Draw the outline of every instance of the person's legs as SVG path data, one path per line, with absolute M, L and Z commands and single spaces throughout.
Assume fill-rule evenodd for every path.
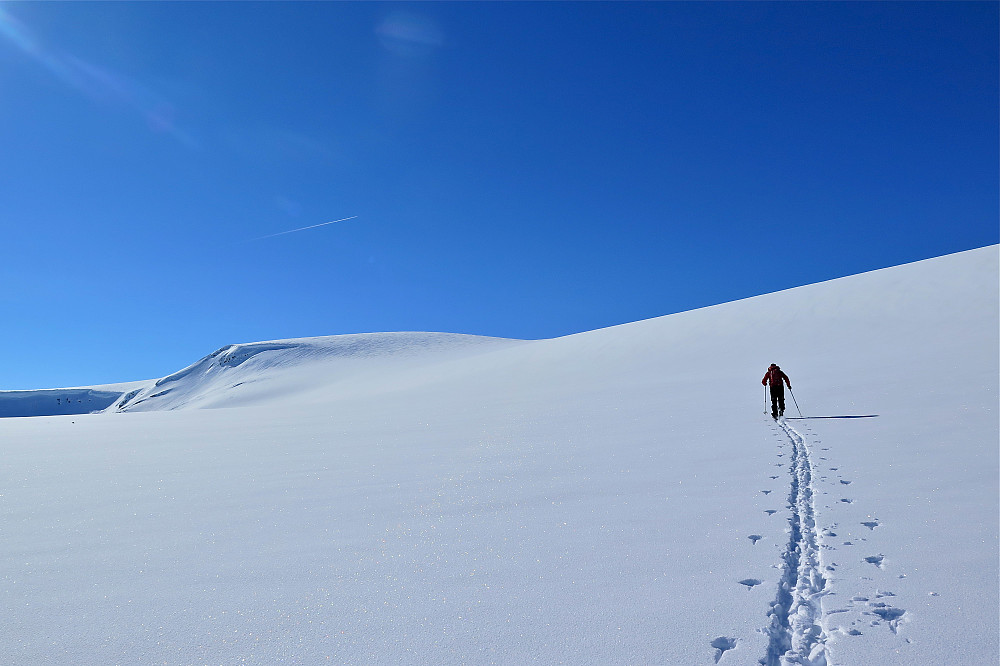
M 771 412 L 772 417 L 776 419 L 779 415 L 783 415 L 785 406 L 784 404 L 783 385 L 773 385 L 770 387 L 771 403 L 772 407 Z

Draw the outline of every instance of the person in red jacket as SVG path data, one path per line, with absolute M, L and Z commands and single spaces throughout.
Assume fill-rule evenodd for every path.
M 769 367 L 762 381 L 763 386 L 770 385 L 771 409 L 772 418 L 776 419 L 783 414 L 785 406 L 784 399 L 784 384 L 787 384 L 788 388 L 791 389 L 790 381 L 787 375 L 782 371 L 778 365 L 772 363 Z

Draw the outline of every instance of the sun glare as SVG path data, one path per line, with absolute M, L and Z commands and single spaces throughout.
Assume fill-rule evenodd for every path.
M 126 107 L 140 114 L 151 131 L 170 135 L 193 149 L 197 144 L 189 134 L 176 126 L 174 121 L 175 111 L 174 105 L 147 87 L 122 75 L 72 54 L 45 47 L 24 24 L 0 7 L 0 34 L 21 51 L 30 56 L 64 84 L 82 93 L 93 101 Z

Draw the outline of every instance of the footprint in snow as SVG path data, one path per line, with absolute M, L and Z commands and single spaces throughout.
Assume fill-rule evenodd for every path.
M 905 613 L 905 609 L 894 608 L 883 603 L 882 607 L 873 608 L 873 612 L 884 620 L 889 621 L 899 620 Z
M 715 663 L 718 664 L 725 652 L 734 649 L 736 646 L 737 642 L 735 638 L 721 636 L 716 638 L 710 643 L 711 647 L 717 650 L 715 657 Z
M 768 509 L 770 510 L 765 510 L 765 513 L 769 514 L 767 515 L 772 515 L 778 511 L 776 510 L 772 510 Z
M 769 490 L 761 490 L 760 492 L 766 495 L 770 494 L 773 491 Z
M 853 503 L 853 499 L 849 498 L 842 498 L 839 500 L 843 503 L 845 503 L 849 504 Z
M 853 482 L 849 480 L 840 480 L 840 483 L 844 485 L 849 485 Z
M 898 625 L 905 615 L 906 609 L 896 608 L 883 603 L 872 604 L 872 613 L 888 623 L 890 629 L 894 634 L 898 633 Z
M 865 557 L 864 560 L 866 562 L 874 565 L 881 569 L 883 568 L 883 561 L 885 556 L 881 554 L 876 555 Z
M 873 531 L 876 527 L 880 525 L 879 521 L 877 520 L 873 520 L 871 521 L 867 521 L 860 523 L 868 528 Z
M 747 536 L 747 538 L 751 540 L 754 545 L 755 545 L 757 541 L 761 540 L 763 537 L 760 535 L 756 534 L 752 534 Z
M 753 587 L 762 583 L 762 581 L 758 579 L 749 578 L 739 581 L 738 580 L 739 584 L 747 586 L 748 590 L 752 589 Z

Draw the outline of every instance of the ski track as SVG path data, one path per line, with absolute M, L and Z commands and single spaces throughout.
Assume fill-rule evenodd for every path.
M 822 612 L 820 603 L 826 589 L 827 581 L 823 574 L 820 560 L 821 536 L 817 530 L 812 481 L 813 470 L 809 451 L 801 434 L 781 419 L 777 423 L 792 444 L 792 459 L 790 463 L 791 481 L 789 504 L 791 509 L 789 541 L 782 555 L 782 572 L 777 594 L 769 612 L 771 623 L 766 630 L 769 640 L 766 656 L 758 662 L 763 666 L 828 666 L 826 635 L 821 623 Z

